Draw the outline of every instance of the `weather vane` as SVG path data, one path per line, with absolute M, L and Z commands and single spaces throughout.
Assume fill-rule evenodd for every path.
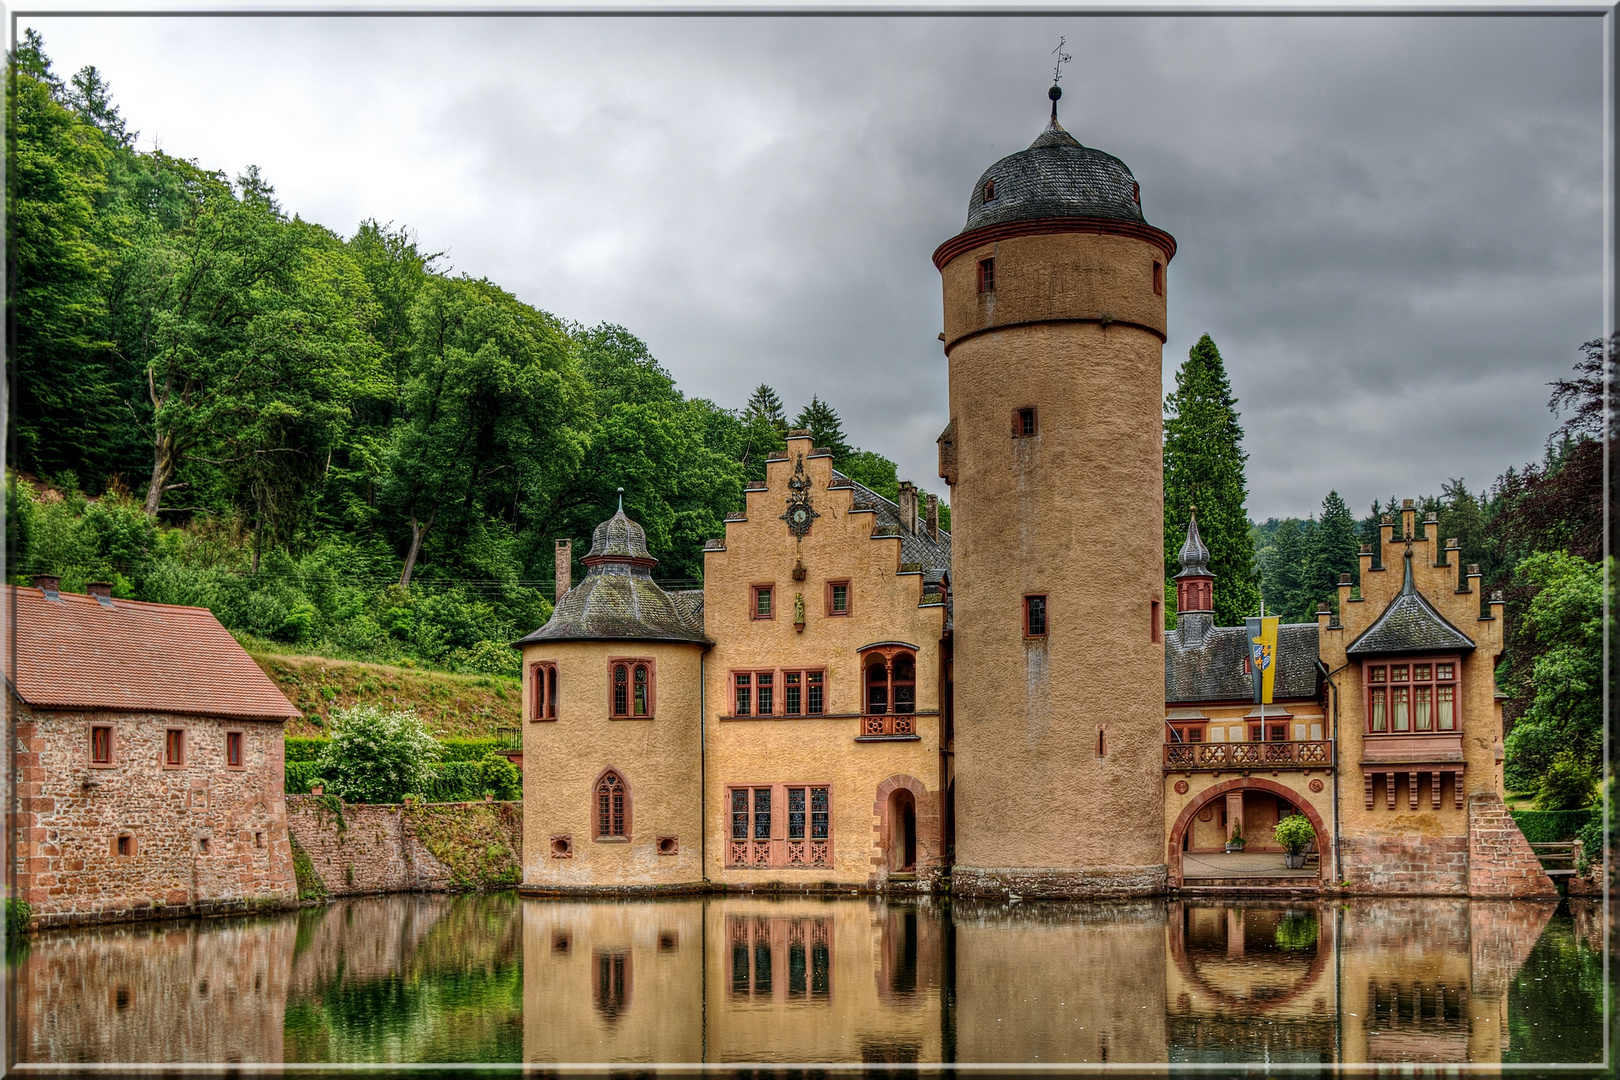
M 1062 51 L 1066 43 L 1066 37 L 1060 36 L 1059 45 L 1052 51 L 1058 58 L 1054 71 L 1054 85 L 1061 83 L 1061 68 L 1063 64 L 1072 61 L 1072 55 Z

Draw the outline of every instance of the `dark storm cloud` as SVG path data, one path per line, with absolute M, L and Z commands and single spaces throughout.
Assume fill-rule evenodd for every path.
M 852 441 L 896 458 L 904 475 L 934 487 L 934 438 L 947 420 L 938 279 L 928 255 L 963 225 L 969 186 L 992 161 L 1027 146 L 1044 125 L 1051 47 L 1063 33 L 1073 54 L 1061 114 L 1072 133 L 1124 159 L 1141 182 L 1147 218 L 1176 236 L 1165 382 L 1201 332 L 1211 332 L 1227 359 L 1248 434 L 1252 516 L 1310 512 L 1335 487 L 1360 511 L 1372 498 L 1433 492 L 1450 476 L 1481 489 L 1508 466 L 1536 458 L 1551 427 L 1545 383 L 1570 369 L 1579 343 L 1601 333 L 1601 26 L 1596 18 L 1047 18 L 877 19 L 36 20 L 61 67 L 102 66 L 133 125 L 171 151 L 231 170 L 260 163 L 288 207 L 346 234 L 365 215 L 411 224 L 460 271 L 491 277 L 527 301 L 579 322 L 618 321 L 645 339 L 686 390 L 735 408 L 763 380 L 795 407 L 817 392 L 842 412 Z

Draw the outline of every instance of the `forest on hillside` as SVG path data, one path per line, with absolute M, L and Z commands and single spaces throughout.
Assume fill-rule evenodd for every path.
M 818 394 L 794 416 L 767 385 L 740 411 L 684 395 L 641 340 L 621 325 L 584 327 L 522 300 L 492 281 L 453 272 L 406 227 L 363 220 L 347 239 L 282 207 L 268 178 L 251 168 L 235 179 L 160 150 L 143 150 L 93 66 L 61 79 L 31 30 L 14 56 L 10 180 L 16 323 L 7 570 L 14 582 L 41 571 L 62 575 L 65 588 L 108 579 L 119 596 L 209 606 L 231 630 L 312 651 L 503 673 L 517 668 L 507 643 L 548 618 L 556 538 L 574 538 L 576 558 L 618 502 L 645 527 L 663 579 L 700 579 L 704 540 L 723 534 L 723 521 L 792 427 L 805 428 L 834 453 L 834 466 L 892 499 L 898 490 L 894 462 L 848 444 L 836 410 Z

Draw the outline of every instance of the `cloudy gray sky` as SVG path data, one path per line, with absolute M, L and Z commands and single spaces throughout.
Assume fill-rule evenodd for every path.
M 1244 419 L 1253 517 L 1310 513 L 1334 487 L 1362 514 L 1373 498 L 1434 493 L 1452 476 L 1481 490 L 1508 466 L 1539 458 L 1550 429 L 1546 382 L 1570 370 L 1580 343 L 1602 333 L 1602 24 L 1597 17 L 930 17 L 124 18 L 28 17 L 62 74 L 95 63 L 142 143 L 233 173 L 257 163 L 289 209 L 347 235 L 366 216 L 411 226 L 458 271 L 491 278 L 528 302 L 579 323 L 619 322 L 644 339 L 686 391 L 734 408 L 763 380 L 795 409 L 817 392 L 842 413 L 851 442 L 895 458 L 905 476 L 937 489 L 934 440 L 947 418 L 939 285 L 929 254 L 963 226 L 970 187 L 989 164 L 1028 145 L 1044 126 L 1053 45 L 1069 41 L 1062 121 L 1082 141 L 1122 157 L 1140 181 L 1145 215 L 1180 244 L 1170 269 L 1165 388 L 1200 333 L 1210 332 L 1224 354 Z

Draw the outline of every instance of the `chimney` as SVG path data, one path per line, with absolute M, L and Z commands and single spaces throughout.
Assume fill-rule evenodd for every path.
M 558 539 L 556 543 L 555 572 L 555 587 L 554 602 L 559 602 L 571 588 L 571 539 Z
M 926 500 L 926 527 L 930 538 L 936 542 L 939 540 L 939 499 L 937 495 L 929 494 Z
M 101 606 L 109 608 L 113 607 L 111 595 L 111 583 L 103 582 L 93 582 L 86 585 L 87 594 L 94 597 Z
M 908 481 L 903 481 L 899 483 L 898 500 L 901 527 L 904 532 L 914 534 L 917 530 L 918 493 L 915 485 Z
M 56 575 L 42 574 L 34 574 L 32 580 L 34 585 L 39 588 L 46 599 L 51 600 L 59 600 L 60 577 Z

